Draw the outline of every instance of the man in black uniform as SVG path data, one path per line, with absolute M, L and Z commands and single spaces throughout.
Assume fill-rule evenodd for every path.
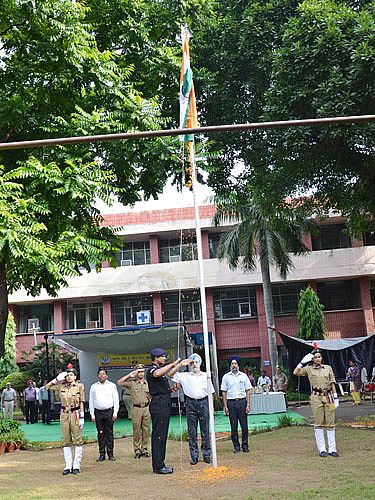
M 165 455 L 171 408 L 171 400 L 170 395 L 171 391 L 167 376 L 173 376 L 179 367 L 184 366 L 185 360 L 182 363 L 179 358 L 173 363 L 166 364 L 167 354 L 162 348 L 155 348 L 150 352 L 152 363 L 151 367 L 147 373 L 146 378 L 152 398 L 149 406 L 152 423 L 152 434 L 151 439 L 153 472 L 157 474 L 169 474 L 173 473 L 173 468 L 165 466 Z

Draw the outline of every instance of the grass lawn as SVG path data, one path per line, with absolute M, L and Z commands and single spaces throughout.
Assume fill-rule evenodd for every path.
M 182 459 L 180 442 L 169 440 L 167 448 L 167 464 L 175 467 L 175 473 L 166 477 L 152 474 L 150 459 L 134 460 L 131 438 L 117 439 L 115 443 L 117 462 L 96 463 L 97 447 L 95 443 L 85 445 L 81 475 L 63 477 L 61 473 L 64 467 L 62 449 L 51 449 L 40 451 L 23 451 L 0 456 L 0 496 L 1 500 L 64 499 L 74 496 L 81 499 L 106 500 L 129 498 L 136 500 L 160 498 L 164 499 L 187 498 L 207 499 L 302 500 L 313 498 L 326 499 L 347 499 L 366 500 L 375 498 L 374 464 L 375 432 L 371 430 L 359 430 L 344 428 L 337 429 L 339 458 L 321 458 L 317 456 L 312 427 L 299 426 L 278 429 L 274 431 L 250 436 L 250 454 L 233 454 L 231 441 L 218 441 L 218 470 L 201 463 L 193 467 L 189 465 L 188 447 L 186 442 L 182 442 Z
M 0 499 L 65 499 L 71 497 L 90 499 L 160 499 L 191 498 L 197 494 L 199 499 L 250 499 L 259 500 L 274 499 L 303 500 L 312 498 L 327 499 L 375 499 L 374 462 L 375 432 L 371 430 L 337 429 L 339 458 L 319 458 L 316 453 L 312 427 L 288 427 L 269 432 L 250 436 L 250 453 L 233 455 L 231 441 L 218 441 L 218 469 L 200 463 L 194 467 L 189 464 L 188 443 L 170 440 L 167 447 L 167 464 L 175 467 L 174 475 L 158 476 L 151 472 L 151 459 L 134 460 L 131 437 L 119 439 L 115 441 L 116 462 L 96 463 L 97 447 L 95 443 L 85 445 L 81 474 L 76 476 L 61 476 L 64 466 L 62 450 L 57 448 L 40 451 L 21 451 L 0 456 Z

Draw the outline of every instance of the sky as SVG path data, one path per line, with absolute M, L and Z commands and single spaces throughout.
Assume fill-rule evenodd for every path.
M 132 212 L 136 212 L 161 209 L 183 207 L 190 207 L 194 205 L 193 200 L 193 194 L 187 188 L 183 188 L 182 192 L 178 191 L 176 186 L 171 185 L 173 184 L 169 180 L 158 200 L 153 200 L 137 202 L 134 206 L 125 206 L 120 203 L 115 203 L 110 207 L 109 207 L 99 200 L 96 205 L 102 214 L 107 214 Z M 196 193 L 198 204 L 199 205 L 209 204 L 208 198 L 213 195 L 213 191 L 208 186 L 197 183 L 196 186 Z

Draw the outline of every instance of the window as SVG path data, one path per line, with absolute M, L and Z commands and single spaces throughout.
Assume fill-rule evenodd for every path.
M 53 306 L 50 304 L 40 304 L 42 305 L 19 306 L 19 333 L 27 333 L 31 324 L 30 319 L 39 320 L 31 322 L 38 326 L 39 324 L 39 332 L 53 331 Z
M 221 234 L 223 233 L 212 233 L 208 235 L 209 241 L 209 252 L 210 258 L 217 258 L 218 252 L 218 247 L 220 240 Z
M 150 248 L 149 241 L 142 241 L 138 242 L 124 242 L 122 250 L 116 257 L 119 266 L 124 266 L 141 265 L 150 264 Z
M 68 304 L 68 329 L 88 329 L 103 328 L 103 312 L 102 303 L 83 303 L 79 304 Z
M 325 306 L 325 310 L 333 310 L 352 309 L 360 307 L 359 288 L 356 280 L 349 280 L 345 281 L 325 282 L 317 283 L 317 293 L 321 302 Z
M 370 231 L 372 232 L 367 232 L 363 233 L 363 242 L 365 246 L 371 246 L 375 245 L 375 231 Z
M 145 310 L 151 311 L 151 321 L 153 324 L 153 303 L 152 296 L 148 295 L 149 296 L 130 297 L 126 297 L 113 298 L 111 307 L 112 315 L 112 323 L 113 327 L 119 327 L 131 325 L 137 325 L 137 312 Z
M 256 293 L 255 288 L 244 288 L 230 288 L 214 290 L 213 293 L 215 318 L 220 319 L 241 318 L 257 316 Z
M 349 237 L 343 232 L 346 226 L 342 224 L 330 225 L 324 225 L 320 226 L 320 232 L 317 236 L 312 236 L 312 250 L 322 250 L 342 248 L 351 248 L 351 241 Z
M 179 305 L 181 305 L 181 321 L 200 321 L 201 317 L 200 290 L 195 290 L 193 291 L 182 291 L 181 296 L 179 301 L 179 292 L 174 292 L 162 293 L 161 297 L 163 316 L 163 322 L 174 322 L 179 320 Z
M 160 262 L 173 262 L 195 260 L 197 259 L 197 248 L 196 241 L 195 237 L 184 236 L 182 241 L 177 238 L 175 239 L 161 240 L 159 244 L 159 258 Z
M 371 301 L 372 307 L 375 307 L 375 280 L 370 280 L 369 283 L 370 293 L 371 297 Z
M 283 284 L 272 285 L 272 296 L 273 300 L 274 312 L 276 315 L 289 314 L 296 314 L 299 298 L 299 294 L 301 290 L 307 287 L 306 283 L 281 283 Z

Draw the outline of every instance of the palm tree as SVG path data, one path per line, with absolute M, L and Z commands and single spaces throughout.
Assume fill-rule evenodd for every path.
M 222 261 L 226 259 L 231 269 L 241 268 L 246 272 L 254 271 L 259 260 L 261 270 L 265 309 L 268 332 L 269 349 L 273 376 L 275 373 L 278 359 L 275 332 L 275 325 L 270 275 L 270 265 L 276 266 L 282 279 L 286 279 L 288 272 L 294 267 L 289 253 L 300 255 L 309 251 L 302 241 L 303 234 L 311 230 L 313 225 L 301 212 L 288 206 L 273 210 L 267 210 L 246 195 L 234 192 L 224 198 L 220 196 L 215 197 L 216 211 L 212 221 L 216 226 L 229 223 L 236 223 L 222 235 L 218 248 L 218 258 Z

